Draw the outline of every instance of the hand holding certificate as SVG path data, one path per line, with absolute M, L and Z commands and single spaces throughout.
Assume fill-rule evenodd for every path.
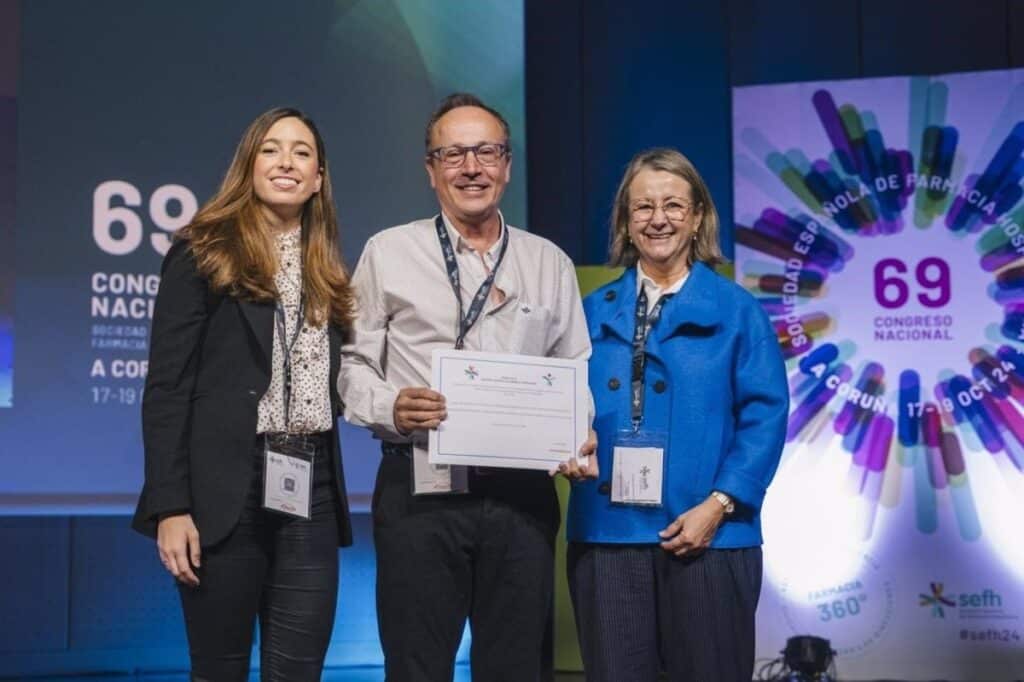
M 433 464 L 467 465 L 552 470 L 578 454 L 588 435 L 588 408 L 587 367 L 585 361 L 451 350 L 435 350 L 432 357 L 433 388 L 445 396 L 448 416 L 429 436 L 429 461 Z

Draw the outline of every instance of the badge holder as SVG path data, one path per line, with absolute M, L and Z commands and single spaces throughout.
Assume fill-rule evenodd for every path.
M 650 507 L 654 508 L 662 506 L 665 463 L 665 454 L 667 450 L 667 433 L 663 431 L 652 431 L 627 429 L 619 432 L 614 443 L 612 460 L 611 503 L 617 505 Z
M 411 491 L 414 496 L 427 495 L 464 494 L 469 492 L 468 477 L 468 468 L 464 466 L 441 464 L 430 464 L 427 447 L 419 444 L 412 444 L 412 466 Z
M 315 443 L 301 434 L 268 434 L 265 440 L 264 454 L 263 507 L 265 509 L 297 518 L 310 519 L 313 482 L 313 467 L 316 450 Z

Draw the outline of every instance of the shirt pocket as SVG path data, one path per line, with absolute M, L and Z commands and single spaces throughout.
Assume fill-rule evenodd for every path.
M 546 356 L 550 345 L 550 340 L 553 336 L 554 313 L 550 308 L 521 301 L 516 302 L 516 307 L 511 318 L 511 328 L 509 332 L 509 351 L 526 355 Z

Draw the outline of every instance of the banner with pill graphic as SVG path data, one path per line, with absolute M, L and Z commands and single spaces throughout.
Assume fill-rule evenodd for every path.
M 758 299 L 774 323 L 789 373 L 791 408 L 785 453 L 764 505 L 765 579 L 759 615 L 758 657 L 775 658 L 789 636 L 808 633 L 830 639 L 843 679 L 1009 679 L 1024 668 L 1024 280 L 1024 70 L 758 86 L 733 89 L 736 279 Z

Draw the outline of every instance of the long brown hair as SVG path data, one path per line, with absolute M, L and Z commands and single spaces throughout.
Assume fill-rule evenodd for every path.
M 690 160 L 677 150 L 669 148 L 653 148 L 637 153 L 627 167 L 617 191 L 612 213 L 609 265 L 631 267 L 636 264 L 639 254 L 629 235 L 630 209 L 629 187 L 636 175 L 643 170 L 665 171 L 681 178 L 690 184 L 694 205 L 702 214 L 694 242 L 688 253 L 688 265 L 692 266 L 694 262 L 703 262 L 712 267 L 724 262 L 719 243 L 719 218 L 708 187 Z
M 179 238 L 188 240 L 201 274 L 207 278 L 212 288 L 246 300 L 271 301 L 279 296 L 273 279 L 278 266 L 277 256 L 254 190 L 253 169 L 258 150 L 269 129 L 280 119 L 294 117 L 307 126 L 315 138 L 317 156 L 322 176 L 321 188 L 305 204 L 301 217 L 302 283 L 306 304 L 306 319 L 309 324 L 318 325 L 330 321 L 347 328 L 354 314 L 355 302 L 348 275 L 339 255 L 337 218 L 333 200 L 328 163 L 324 143 L 315 123 L 301 111 L 293 108 L 274 108 L 260 115 L 247 128 L 238 144 L 232 161 L 217 193 L 202 206 L 189 224 L 178 233 Z

